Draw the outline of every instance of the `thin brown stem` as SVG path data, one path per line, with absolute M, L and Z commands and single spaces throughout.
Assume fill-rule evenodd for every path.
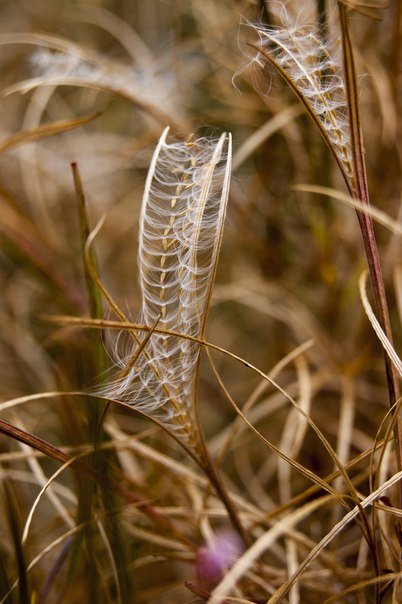
M 224 485 L 216 467 L 205 445 L 204 447 L 203 458 L 204 464 L 203 468 L 218 496 L 221 500 L 227 511 L 233 526 L 243 541 L 245 546 L 249 547 L 252 542 L 240 519 L 237 509 Z

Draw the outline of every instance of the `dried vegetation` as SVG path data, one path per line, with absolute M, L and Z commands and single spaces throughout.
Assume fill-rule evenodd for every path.
M 401 601 L 401 500 L 402 452 L 399 398 L 402 301 L 401 225 L 402 165 L 401 112 L 402 10 L 399 2 L 310 0 L 297 1 L 213 0 L 5 1 L 0 4 L 1 87 L 0 156 L 0 435 L 0 603 L 63 603 L 175 604 L 189 602 L 394 604 Z

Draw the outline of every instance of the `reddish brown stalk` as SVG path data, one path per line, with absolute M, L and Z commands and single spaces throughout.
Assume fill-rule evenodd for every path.
M 341 24 L 345 82 L 350 124 L 351 148 L 352 148 L 356 187 L 355 196 L 361 203 L 368 207 L 370 206 L 363 147 L 355 62 L 347 21 L 346 8 L 343 4 L 339 3 L 340 20 Z M 376 314 L 383 330 L 391 344 L 393 340 L 382 270 L 372 218 L 368 213 L 357 210 L 357 214 L 362 234 L 372 284 Z M 393 407 L 398 400 L 400 395 L 398 376 L 395 368 L 388 355 L 384 353 L 387 380 L 390 406 Z M 399 416 L 395 426 L 394 433 L 396 454 L 398 469 L 402 469 L 402 422 Z M 402 489 L 400 495 L 400 505 L 402 501 Z
M 355 190 L 354 195 L 361 203 L 368 207 L 370 206 L 360 115 L 359 99 L 356 70 L 353 50 L 348 27 L 346 7 L 339 1 L 339 10 L 341 27 L 345 85 L 350 127 L 351 146 L 353 157 Z M 371 279 L 376 314 L 379 322 L 391 345 L 393 342 L 391 326 L 382 269 L 372 218 L 368 213 L 356 210 L 361 231 Z M 393 410 L 400 396 L 398 376 L 396 368 L 385 351 L 384 358 L 390 406 Z M 398 469 L 402 470 L 402 421 L 398 406 L 393 430 L 397 465 Z M 402 484 L 399 482 L 399 507 L 402 507 Z M 377 583 L 375 587 L 376 602 L 380 602 L 380 595 Z M 400 566 L 402 559 L 402 547 L 399 551 Z

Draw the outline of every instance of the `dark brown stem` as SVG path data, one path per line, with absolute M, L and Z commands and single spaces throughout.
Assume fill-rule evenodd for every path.
M 246 547 L 250 547 L 251 543 L 250 537 L 246 531 L 240 519 L 237 509 L 223 484 L 221 477 L 205 445 L 202 457 L 204 466 L 202 466 L 218 496 L 226 508 L 227 511 L 233 526 L 243 541 Z

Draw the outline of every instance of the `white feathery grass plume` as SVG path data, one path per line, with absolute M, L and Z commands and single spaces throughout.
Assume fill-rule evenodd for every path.
M 24 94 L 42 86 L 69 86 L 87 88 L 108 92 L 126 99 L 145 111 L 164 124 L 168 121 L 179 131 L 183 126 L 178 118 L 180 105 L 176 92 L 176 84 L 173 71 L 169 69 L 153 68 L 149 64 L 143 65 L 111 59 L 86 48 L 57 36 L 16 34 L 0 36 L 0 45 L 12 43 L 37 44 L 38 48 L 31 56 L 31 65 L 35 76 L 10 86 L 3 91 L 4 96 L 18 92 Z
M 354 190 L 353 155 L 351 146 L 350 127 L 342 61 L 339 51 L 340 43 L 329 39 L 323 39 L 323 34 L 317 22 L 305 23 L 290 22 L 284 6 L 279 14 L 282 21 L 280 26 L 268 27 L 261 24 L 251 26 L 258 36 L 259 45 L 249 44 L 258 52 L 252 59 L 252 63 L 262 68 L 266 67 L 267 62 L 271 63 L 289 84 L 300 99 L 321 131 L 337 162 L 345 178 Z
M 162 100 L 165 107 L 173 110 L 174 81 L 168 79 L 168 74 L 159 72 L 148 66 L 146 70 L 140 66 L 111 60 L 106 61 L 102 58 L 95 55 L 83 56 L 66 52 L 53 52 L 48 49 L 39 48 L 31 57 L 31 63 L 36 77 L 20 84 L 22 91 L 28 90 L 44 82 L 59 84 L 93 85 L 105 90 L 109 90 L 133 100 L 153 104 Z
M 231 135 L 225 133 L 217 140 L 202 138 L 183 142 L 167 142 L 168 127 L 163 133 L 156 148 L 147 177 L 140 218 L 138 263 L 142 302 L 140 321 L 146 325 L 177 332 L 192 338 L 203 339 L 207 315 L 221 242 L 228 195 L 231 166 Z M 127 357 L 117 360 L 123 371 L 122 376 L 114 386 L 113 396 L 155 418 L 191 449 L 198 446 L 196 399 L 197 373 L 201 345 L 195 341 L 153 331 L 137 359 L 132 364 L 131 359 L 135 358 L 137 345 Z M 138 334 L 138 342 L 144 337 Z

